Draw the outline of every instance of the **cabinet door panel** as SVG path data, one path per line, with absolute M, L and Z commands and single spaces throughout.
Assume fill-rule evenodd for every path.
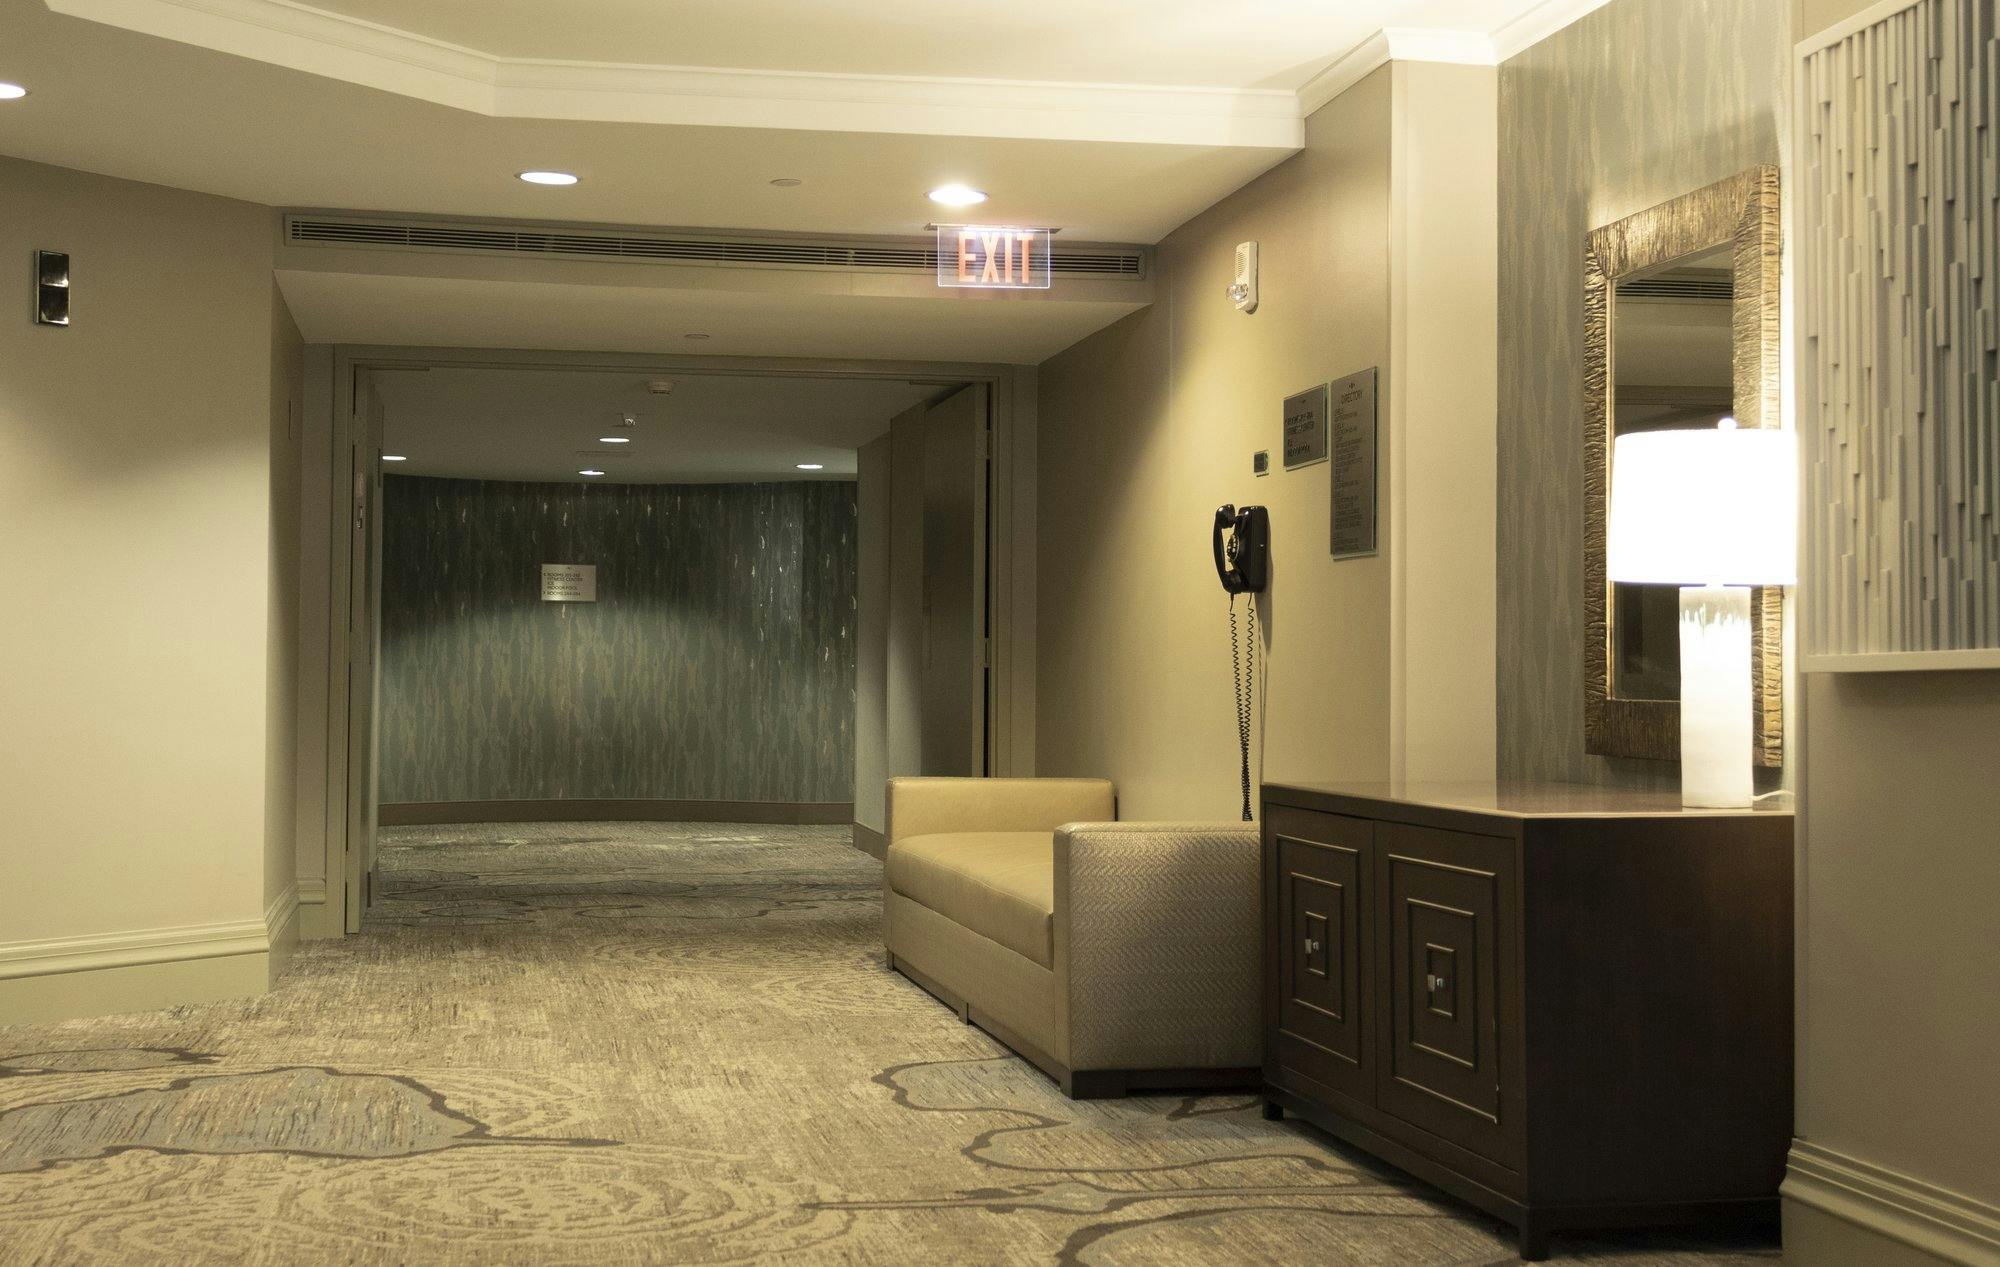
M 1517 1016 L 1515 870 L 1513 841 L 1399 824 L 1379 824 L 1377 858 L 1379 977 L 1384 1006 L 1378 1099 L 1383 1108 L 1446 1139 L 1507 1165 L 1519 1163 L 1520 1124 L 1508 1090 L 1514 1070 L 1503 1068 L 1504 1041 Z
M 1267 822 L 1266 867 L 1267 1061 L 1304 1075 L 1366 1103 L 1372 1103 L 1371 1027 L 1366 1024 L 1373 986 L 1365 961 L 1373 912 L 1368 897 L 1373 825 L 1363 820 L 1273 807 Z

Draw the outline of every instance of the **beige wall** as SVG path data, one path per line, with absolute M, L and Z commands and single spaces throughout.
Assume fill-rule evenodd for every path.
M 1492 69 L 1399 62 L 1394 67 L 1390 324 L 1393 377 L 1386 417 L 1391 436 L 1387 510 L 1391 571 L 1392 641 L 1391 776 L 1416 780 L 1491 779 L 1496 765 L 1495 477 L 1497 238 L 1497 75 Z
M 1214 575 L 1208 541 L 1214 509 L 1223 502 L 1269 506 L 1273 532 L 1271 589 L 1257 604 L 1264 648 L 1257 781 L 1479 776 L 1492 770 L 1492 495 L 1492 71 L 1397 63 L 1374 74 L 1308 119 L 1305 150 L 1170 235 L 1157 251 L 1159 300 L 1040 367 L 1039 773 L 1115 778 L 1124 818 L 1232 818 L 1239 802 L 1227 600 Z M 1379 555 L 1335 562 L 1328 551 L 1330 463 L 1282 471 L 1281 402 L 1289 394 L 1372 366 L 1381 369 Z M 1260 242 L 1261 308 L 1245 317 L 1226 300 L 1237 242 Z M 1253 478 L 1250 458 L 1268 448 L 1278 471 Z
M 267 887 L 285 868 L 264 869 L 275 816 L 266 817 L 273 564 L 271 212 L 258 206 L 0 159 L 0 258 L 26 263 L 33 248 L 68 249 L 74 259 L 74 326 L 61 330 L 30 325 L 26 293 L 0 321 L 0 539 L 8 543 L 8 599 L 0 608 L 0 805 L 0 1020 L 177 1001 L 145 990 L 144 969 L 159 964 L 177 997 L 262 986 Z M 46 976 L 59 968 L 99 969 L 124 992 L 97 998 L 83 978 Z

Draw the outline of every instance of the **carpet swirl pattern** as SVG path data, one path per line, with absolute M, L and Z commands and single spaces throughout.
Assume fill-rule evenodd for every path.
M 0 1031 L 0 1264 L 473 1264 L 807 1263 L 1484 1265 L 1515 1262 L 1510 1235 L 1490 1220 L 1295 1123 L 1265 1123 L 1248 1096 L 1156 1097 L 1081 1104 L 882 964 L 878 865 L 827 827 L 572 823 L 385 830 L 380 899 L 360 937 L 304 945 L 279 988 L 264 998 Z M 1655 1236 L 1557 1241 L 1558 1259 L 1636 1267 L 1725 1267 L 1776 1260 L 1774 1245 Z

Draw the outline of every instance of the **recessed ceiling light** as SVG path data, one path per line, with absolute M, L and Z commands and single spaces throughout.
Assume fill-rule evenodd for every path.
M 769 184 L 775 187 L 789 188 L 801 186 L 803 181 L 798 178 L 784 177 L 770 180 Z
M 519 173 L 518 178 L 527 183 L 546 186 L 573 186 L 579 182 L 579 178 L 569 172 L 532 170 Z
M 797 469 L 804 471 L 818 471 L 824 469 L 824 464 L 808 463 L 797 464 Z
M 402 462 L 407 460 L 407 456 L 402 455 L 383 454 L 382 461 L 387 462 Z
M 598 438 L 600 443 L 609 444 L 627 444 L 631 442 L 630 437 L 616 436 L 606 436 Z
M 24 97 L 29 93 L 26 88 L 16 83 L 0 81 L 0 100 L 14 100 Z
M 587 468 L 579 471 L 578 474 L 582 476 L 602 476 L 606 472 L 596 469 Z
M 986 193 L 961 183 L 951 183 L 930 190 L 928 196 L 933 201 L 943 205 L 954 207 L 963 207 L 975 205 L 985 202 L 988 197 Z

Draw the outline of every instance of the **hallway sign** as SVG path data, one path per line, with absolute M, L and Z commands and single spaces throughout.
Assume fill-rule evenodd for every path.
M 1051 287 L 1050 230 L 1009 226 L 939 225 L 936 229 L 937 280 L 940 287 L 984 289 L 1046 289 Z
M 596 565 L 546 563 L 541 566 L 541 599 L 546 602 L 596 602 Z

